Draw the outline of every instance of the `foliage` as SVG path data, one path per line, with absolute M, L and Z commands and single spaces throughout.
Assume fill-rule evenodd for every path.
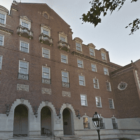
M 87 14 L 83 14 L 81 19 L 82 19 L 83 22 L 87 22 L 91 23 L 95 25 L 95 28 L 100 22 L 101 24 L 101 17 L 103 13 L 103 16 L 106 16 L 108 11 L 110 11 L 112 15 L 113 11 L 118 10 L 120 10 L 126 1 L 127 0 L 93 0 L 91 1 L 90 2 L 91 6 L 92 6 L 90 10 L 89 10 Z M 137 30 L 140 28 L 140 19 L 137 19 L 135 20 L 127 26 L 126 27 L 126 28 L 131 27 L 131 33 L 129 34 L 132 34 Z M 139 1 L 137 0 L 131 0 L 131 3 Z

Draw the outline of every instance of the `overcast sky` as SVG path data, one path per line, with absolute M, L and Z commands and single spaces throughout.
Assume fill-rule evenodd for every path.
M 125 0 L 127 1 L 122 9 L 119 11 L 114 12 L 112 15 L 108 14 L 108 16 L 104 17 L 101 24 L 99 24 L 95 29 L 94 25 L 87 23 L 82 24 L 82 22 L 80 18 L 84 12 L 85 14 L 90 8 L 89 0 L 21 0 L 21 2 L 44 3 L 48 4 L 51 8 L 55 11 L 71 26 L 73 33 L 73 38 L 75 37 L 79 37 L 84 41 L 83 44 L 93 43 L 96 47 L 96 49 L 104 48 L 108 51 L 109 51 L 111 63 L 112 62 L 122 65 L 122 66 L 127 64 L 131 62 L 131 60 L 135 61 L 139 59 L 140 59 L 140 30 L 139 30 L 133 35 L 129 35 L 130 31 L 130 29 L 125 29 L 125 26 L 129 24 L 131 22 L 136 18 L 140 18 L 140 0 L 138 2 L 134 3 L 130 3 L 131 0 Z M 13 0 L 0 0 L 0 4 L 5 7 L 9 9 Z M 20 0 L 16 1 L 20 2 Z

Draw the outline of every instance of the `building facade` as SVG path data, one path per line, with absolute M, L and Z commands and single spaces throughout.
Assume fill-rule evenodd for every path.
M 139 79 L 140 73 L 140 60 L 133 62 L 123 67 L 113 63 L 110 60 L 108 51 L 104 49 L 97 50 L 94 44 L 90 43 L 87 45 L 82 44 L 82 39 L 78 38 L 72 38 L 72 31 L 69 25 L 49 7 L 45 4 L 27 3 L 18 3 L 14 1 L 9 12 L 5 7 L 0 6 L 0 139 L 6 139 L 11 138 L 14 136 L 38 136 L 43 135 L 47 132 L 55 136 L 74 135 L 83 138 L 95 138 L 96 140 L 97 134 L 92 119 L 94 112 L 101 114 L 102 120 L 101 138 L 103 139 L 127 137 L 132 138 L 140 137 L 140 83 Z

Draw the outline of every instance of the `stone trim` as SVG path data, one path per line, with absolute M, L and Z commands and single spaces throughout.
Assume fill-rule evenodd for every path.
M 14 31 L 5 27 L 0 26 L 0 30 L 6 32 L 10 34 L 13 34 L 14 32 Z
M 102 60 L 98 60 L 92 57 L 84 55 L 84 54 L 79 53 L 75 51 L 73 51 L 72 54 L 78 56 L 82 57 L 86 59 L 94 61 L 108 66 L 112 67 L 116 69 L 117 69 L 119 68 L 109 63 L 101 61 Z

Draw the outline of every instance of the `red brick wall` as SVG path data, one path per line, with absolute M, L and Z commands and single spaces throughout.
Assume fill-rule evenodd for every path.
M 72 39 L 72 35 L 69 33 L 70 29 L 69 25 L 64 22 L 55 12 L 46 5 L 40 4 L 18 4 L 17 8 L 19 8 L 17 12 L 12 10 L 11 16 L 7 16 L 7 28 L 14 30 L 14 35 L 9 35 L 0 31 L 0 35 L 1 34 L 5 35 L 5 43 L 4 47 L 0 47 L 0 55 L 3 55 L 3 62 L 2 71 L 0 71 L 0 113 L 5 113 L 5 104 L 11 104 L 17 99 L 23 98 L 29 100 L 32 106 L 36 106 L 38 107 L 41 102 L 47 100 L 52 102 L 56 108 L 60 108 L 63 103 L 70 103 L 76 109 L 80 110 L 80 114 L 84 115 L 85 113 L 91 117 L 96 110 L 99 113 L 104 117 L 111 117 L 116 114 L 116 110 L 120 111 L 119 110 L 119 103 L 117 103 L 117 97 L 113 95 L 117 93 L 116 92 L 115 84 L 113 81 L 113 91 L 109 93 L 106 89 L 106 80 L 111 81 L 111 77 L 103 75 L 103 67 L 108 67 L 110 71 L 114 71 L 114 68 L 104 64 L 95 62 L 79 57 L 58 49 L 59 32 L 65 32 L 68 36 L 68 42 L 70 45 L 71 52 L 75 50 L 75 43 Z M 19 37 L 16 32 L 17 27 L 19 26 L 19 22 L 20 16 L 27 16 L 32 21 L 31 25 L 31 29 L 33 32 L 33 40 L 30 40 L 23 37 Z M 53 45 L 52 47 L 39 43 L 39 36 L 41 33 L 41 29 L 40 24 L 45 24 L 51 28 L 51 36 L 53 39 Z M 27 81 L 18 79 L 18 69 L 19 61 L 24 59 L 29 62 L 29 80 Z M 42 84 L 42 66 L 46 64 L 51 68 L 51 85 Z M 70 88 L 62 88 L 61 70 L 63 70 L 65 69 L 69 72 L 70 84 Z M 20 40 L 26 41 L 30 43 L 30 50 L 29 54 L 25 53 L 19 51 L 19 44 Z M 27 92 L 17 91 L 17 84 L 22 84 L 29 85 L 31 91 Z M 52 58 L 48 59 L 42 58 L 42 47 L 50 49 L 51 57 Z M 80 94 L 86 94 L 88 102 L 88 107 L 81 107 Z M 79 86 L 79 82 L 78 75 L 82 73 L 85 77 L 86 81 L 86 87 Z M 108 98 L 113 98 L 116 97 L 115 104 L 116 109 L 114 110 L 109 109 L 109 105 Z M 42 87 L 51 88 L 52 90 L 52 95 L 44 95 L 40 92 Z M 61 63 L 60 56 L 61 52 L 68 55 L 68 64 Z M 97 108 L 95 102 L 95 96 L 100 96 L 102 99 L 102 108 Z M 93 77 L 99 78 L 100 89 L 93 89 Z M 84 63 L 84 68 L 82 69 L 77 67 L 77 58 L 83 59 Z M 62 97 L 62 91 L 71 91 L 71 98 Z M 43 13 L 45 10 L 50 14 L 50 19 L 46 19 L 38 13 Z M 89 48 L 83 44 L 83 55 L 89 55 Z M 91 71 L 91 63 L 95 63 L 97 66 L 97 73 Z M 101 60 L 101 51 L 96 49 L 96 59 Z M 126 115 L 121 115 L 118 117 L 125 116 Z M 109 55 L 108 58 L 109 61 Z

